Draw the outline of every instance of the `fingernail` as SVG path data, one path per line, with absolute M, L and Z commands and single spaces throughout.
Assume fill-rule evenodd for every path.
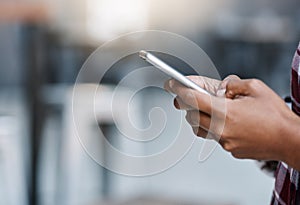
M 172 88 L 173 88 L 174 84 L 174 82 L 175 81 L 171 80 L 169 82 L 169 87 Z
M 176 99 L 175 97 L 174 101 L 174 105 L 176 109 L 180 109 L 180 106 L 177 100 Z
M 226 97 L 231 98 L 235 97 L 233 95 L 233 93 L 230 89 L 227 93 L 226 91 Z

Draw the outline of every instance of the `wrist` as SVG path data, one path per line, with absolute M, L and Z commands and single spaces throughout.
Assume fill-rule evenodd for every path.
M 299 162 L 300 160 L 300 154 L 299 150 L 300 144 L 300 118 L 295 114 L 293 112 L 291 116 L 282 123 L 282 132 L 279 134 L 281 135 L 279 139 L 280 140 L 279 144 L 280 144 L 278 156 L 279 160 L 284 162 L 291 166 L 291 167 L 295 168 L 299 170 L 300 166 Z

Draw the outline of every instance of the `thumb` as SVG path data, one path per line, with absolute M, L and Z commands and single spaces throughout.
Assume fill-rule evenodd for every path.
M 227 98 L 233 99 L 239 96 L 246 96 L 250 94 L 250 88 L 248 80 L 235 79 L 231 79 L 227 82 L 226 86 L 226 90 L 225 94 Z
M 225 95 L 227 83 L 231 80 L 240 80 L 240 78 L 236 75 L 230 75 L 228 76 L 224 79 L 223 79 L 218 88 L 217 91 L 216 95 L 220 97 L 226 97 L 226 95 Z
M 242 80 L 236 75 L 231 75 L 227 76 L 225 79 L 224 78 L 220 84 L 218 89 L 221 90 L 222 89 L 226 89 L 226 87 L 227 83 L 231 80 Z

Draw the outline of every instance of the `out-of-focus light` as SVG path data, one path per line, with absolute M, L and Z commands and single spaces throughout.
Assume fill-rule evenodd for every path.
M 123 33 L 137 30 L 146 29 L 148 10 L 149 0 L 92 0 L 88 0 L 87 11 L 87 31 L 89 36 L 96 40 L 105 41 L 113 38 Z

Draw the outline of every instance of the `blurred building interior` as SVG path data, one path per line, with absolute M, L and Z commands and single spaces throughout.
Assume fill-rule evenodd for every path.
M 86 59 L 101 45 L 125 33 L 143 30 L 162 30 L 176 33 L 190 39 L 198 45 L 210 56 L 222 78 L 230 74 L 236 74 L 243 78 L 260 78 L 282 97 L 289 95 L 290 78 L 290 66 L 295 49 L 299 42 L 300 30 L 300 2 L 296 0 L 255 0 L 251 1 L 231 0 L 181 0 L 175 1 L 163 0 L 0 0 L 0 183 L 0 204 L 15 205 L 50 205 L 129 204 L 158 205 L 179 204 L 240 205 L 269 204 L 274 181 L 272 177 L 265 175 L 252 160 L 238 160 L 218 147 L 209 159 L 202 163 L 196 161 L 202 140 L 198 139 L 190 152 L 175 166 L 160 174 L 144 177 L 131 177 L 114 173 L 98 165 L 85 151 L 72 130 L 71 101 L 72 89 L 78 73 Z M 172 120 L 179 116 L 170 108 L 172 100 L 159 89 L 146 89 L 141 93 L 142 97 L 137 102 L 140 121 L 148 119 L 147 112 L 156 106 L 165 107 Z M 98 110 L 100 116 L 98 124 L 89 123 L 92 116 L 82 112 L 82 118 L 87 120 L 85 127 L 87 135 L 96 136 L 98 127 L 105 131 L 111 143 L 117 145 L 123 142 L 115 142 L 121 135 L 117 130 L 113 120 L 106 112 L 105 107 Z M 115 74 L 107 75 L 102 81 L 107 87 L 107 100 L 111 98 L 110 92 L 130 70 L 137 65 L 137 58 L 127 56 L 115 69 Z M 163 149 L 172 139 L 172 133 L 166 132 L 164 140 L 154 142 L 145 148 L 124 146 L 127 150 L 150 154 Z M 137 80 L 156 81 L 156 76 L 149 75 Z M 192 132 L 187 125 L 182 128 L 187 136 L 193 136 Z M 82 87 L 82 97 L 89 91 L 89 87 Z M 181 71 L 189 75 L 187 70 Z M 124 106 L 120 100 L 120 107 Z

